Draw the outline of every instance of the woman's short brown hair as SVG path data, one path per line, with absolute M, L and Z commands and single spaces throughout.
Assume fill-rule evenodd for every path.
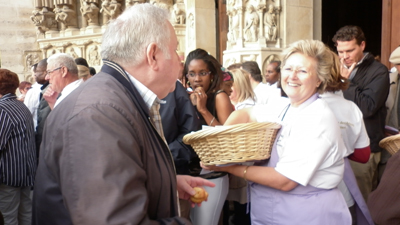
M 19 79 L 17 74 L 9 70 L 5 69 L 0 69 L 0 95 L 5 95 L 10 93 L 15 94 L 16 92 L 16 90 L 19 86 Z

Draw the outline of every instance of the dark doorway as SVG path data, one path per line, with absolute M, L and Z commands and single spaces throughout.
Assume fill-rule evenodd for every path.
M 322 41 L 330 46 L 332 50 L 336 51 L 332 38 L 335 34 L 337 30 L 346 25 L 356 25 L 362 28 L 366 37 L 366 47 L 365 51 L 371 52 L 374 56 L 381 55 L 381 41 L 382 19 L 382 0 L 322 0 Z

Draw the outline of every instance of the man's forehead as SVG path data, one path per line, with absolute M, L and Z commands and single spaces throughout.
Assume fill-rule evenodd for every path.
M 354 39 L 353 39 L 349 41 L 337 41 L 337 48 L 341 48 L 352 47 L 358 46 L 357 41 Z

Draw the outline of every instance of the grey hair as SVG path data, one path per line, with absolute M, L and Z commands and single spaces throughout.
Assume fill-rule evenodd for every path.
M 124 65 L 136 66 L 145 58 L 147 46 L 151 43 L 156 43 L 157 47 L 161 49 L 166 58 L 170 58 L 168 51 L 168 46 L 171 36 L 168 28 L 169 18 L 169 13 L 165 10 L 145 2 L 144 4 L 137 4 L 127 9 L 116 19 L 110 22 L 102 37 L 102 47 L 101 54 L 102 58 L 108 60 Z
M 283 67 L 284 67 L 288 58 L 292 55 L 296 53 L 300 53 L 304 55 L 312 58 L 317 61 L 316 69 L 317 75 L 321 83 L 317 90 L 319 93 L 323 93 L 325 90 L 328 82 L 332 79 L 331 74 L 331 69 L 333 65 L 333 61 L 331 53 L 329 48 L 325 46 L 323 42 L 316 40 L 301 40 L 291 44 L 291 45 L 282 52 L 283 59 L 282 62 Z
M 57 53 L 55 54 L 50 56 L 47 60 L 47 64 L 50 65 L 54 65 L 55 67 L 59 67 L 63 66 L 66 67 L 71 74 L 78 76 L 78 71 L 77 66 L 73 57 L 65 53 Z

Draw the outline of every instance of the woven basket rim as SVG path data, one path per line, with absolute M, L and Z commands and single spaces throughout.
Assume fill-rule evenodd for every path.
M 281 124 L 274 122 L 251 122 L 249 123 L 244 123 L 232 125 L 212 127 L 194 132 L 188 134 L 183 137 L 183 142 L 186 144 L 191 144 L 197 141 L 197 140 L 209 137 L 227 133 L 235 133 L 244 131 L 264 129 L 270 128 L 271 129 L 279 129 L 281 128 Z
M 387 137 L 383 139 L 379 142 L 379 146 L 385 149 L 391 154 L 393 155 L 394 154 L 398 151 L 399 151 L 400 147 L 400 134 L 395 134 L 397 135 L 394 135 Z

